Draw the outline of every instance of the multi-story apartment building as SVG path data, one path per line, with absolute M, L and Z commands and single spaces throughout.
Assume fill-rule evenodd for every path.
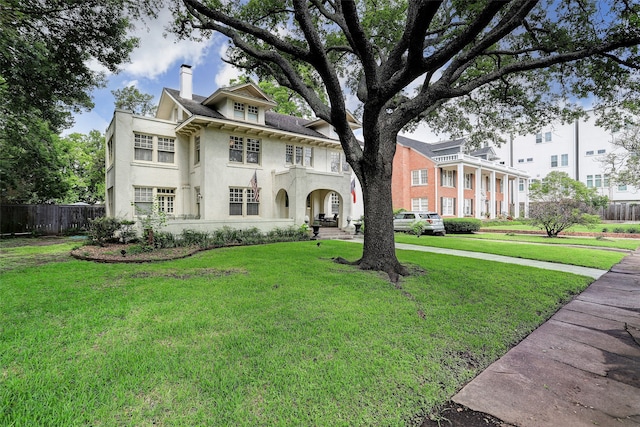
M 126 111 L 116 110 L 107 131 L 106 176 L 106 201 L 107 215 L 133 220 L 153 206 L 167 214 L 169 231 L 191 229 L 210 230 L 226 225 L 236 228 L 257 227 L 263 230 L 300 224 L 323 215 L 337 218 L 338 226 L 345 226 L 347 217 L 351 211 L 351 172 L 333 128 L 323 120 L 306 120 L 272 112 L 275 103 L 252 82 L 219 89 L 207 97 L 192 94 L 192 71 L 190 66 L 182 65 L 180 75 L 180 90 L 163 89 L 155 117 L 139 116 Z M 354 129 L 360 128 L 359 122 L 350 116 L 350 121 Z
M 640 193 L 637 188 L 616 183 L 610 180 L 605 165 L 602 161 L 607 154 L 622 149 L 612 144 L 613 139 L 619 136 L 597 125 L 594 113 L 589 111 L 588 117 L 568 124 L 554 123 L 542 127 L 539 133 L 523 136 L 517 136 L 500 147 L 494 147 L 497 154 L 508 165 L 524 170 L 530 175 L 532 180 L 540 180 L 552 171 L 564 171 L 572 178 L 582 182 L 591 188 L 597 188 L 600 194 L 608 196 L 612 202 L 640 202 Z M 524 191 L 524 183 L 520 182 L 519 188 Z

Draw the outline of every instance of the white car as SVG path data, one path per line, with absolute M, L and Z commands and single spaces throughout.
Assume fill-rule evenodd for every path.
M 393 223 L 394 227 L 394 231 L 400 231 L 411 232 L 413 223 L 420 220 L 424 221 L 425 223 L 423 234 L 431 234 L 444 236 L 446 234 L 443 219 L 436 212 L 428 212 L 424 213 L 420 212 L 402 212 L 395 215 Z

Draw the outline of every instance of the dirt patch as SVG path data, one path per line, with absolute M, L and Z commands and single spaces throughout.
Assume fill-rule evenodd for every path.
M 103 247 L 89 245 L 83 246 L 72 251 L 71 255 L 77 259 L 108 263 L 138 263 L 170 260 L 188 257 L 201 250 L 197 247 L 187 247 L 159 249 L 147 252 L 136 251 L 134 245 L 116 244 L 108 244 Z
M 485 413 L 474 411 L 466 407 L 453 402 L 449 402 L 443 407 L 439 413 L 432 415 L 423 421 L 421 427 L 509 427 L 513 425 L 504 422 L 497 418 Z

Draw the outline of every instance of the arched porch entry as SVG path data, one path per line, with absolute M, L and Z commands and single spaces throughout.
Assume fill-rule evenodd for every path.
M 332 226 L 341 228 L 344 221 L 344 206 L 343 199 L 339 192 L 329 189 L 317 189 L 308 194 L 306 202 L 306 217 L 308 217 L 311 224 L 318 222 L 325 226 Z
M 289 218 L 289 196 L 286 190 L 282 189 L 277 192 L 275 203 L 275 211 L 276 209 L 275 216 L 277 218 Z

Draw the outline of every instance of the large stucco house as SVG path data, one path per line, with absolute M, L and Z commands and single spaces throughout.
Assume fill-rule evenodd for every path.
M 226 225 L 236 228 L 257 227 L 265 231 L 278 227 L 297 226 L 321 216 L 337 218 L 337 226 L 345 227 L 351 210 L 351 173 L 334 130 L 329 124 L 321 120 L 306 120 L 273 112 L 274 102 L 252 82 L 219 89 L 207 97 L 192 94 L 192 68 L 183 64 L 180 71 L 180 90 L 163 89 L 155 117 L 140 116 L 127 111 L 116 110 L 106 133 L 107 148 L 106 163 L 106 215 L 133 220 L 156 204 L 168 216 L 168 231 L 179 231 L 183 229 L 212 230 Z M 360 127 L 358 121 L 349 116 L 354 130 Z
M 528 172 L 505 165 L 497 156 L 492 147 L 486 147 L 472 151 L 468 150 L 465 139 L 461 139 L 432 143 L 426 143 L 398 135 L 396 153 L 394 158 L 392 182 L 393 209 L 403 208 L 407 210 L 437 212 L 444 217 L 457 217 L 494 218 L 500 215 L 510 215 L 517 217 L 528 212 Z

